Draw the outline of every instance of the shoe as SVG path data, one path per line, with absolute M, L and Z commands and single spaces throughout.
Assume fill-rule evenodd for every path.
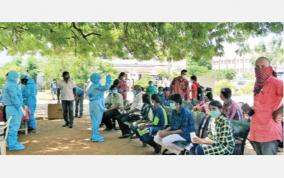
M 11 146 L 9 147 L 8 145 L 8 150 L 11 151 L 18 151 L 26 149 L 24 148 L 26 147 L 22 144 L 19 143 L 13 146 Z
M 73 125 L 69 125 L 69 128 L 73 128 Z
M 125 134 L 121 136 L 118 138 L 120 139 L 128 138 L 132 135 L 129 134 Z
M 81 114 L 78 118 L 82 118 Z
M 37 134 L 38 133 L 37 129 L 29 129 L 28 132 L 31 133 Z
M 62 127 L 68 127 L 69 125 L 70 124 L 66 124 L 62 125 Z
M 161 146 L 159 145 L 158 144 L 155 148 L 154 152 L 157 154 L 161 152 Z
M 77 118 L 79 116 L 77 115 L 73 116 Z

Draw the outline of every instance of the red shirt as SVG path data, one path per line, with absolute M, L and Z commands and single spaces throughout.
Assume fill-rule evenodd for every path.
M 261 92 L 254 96 L 254 114 L 252 118 L 251 123 L 250 130 L 248 138 L 252 141 L 263 142 L 268 142 L 278 140 L 282 141 L 283 137 L 283 133 L 282 128 L 283 130 L 281 123 L 277 123 L 273 120 L 272 113 L 278 109 L 282 103 L 283 95 L 283 81 L 276 78 L 273 76 L 267 79 Z
M 188 80 L 183 78 L 180 76 L 178 77 L 177 77 L 173 80 L 171 84 L 171 88 L 172 94 L 180 94 L 183 99 L 185 100 L 189 100 L 190 98 L 189 94 L 190 94 L 189 84 Z
M 191 99 L 193 99 L 197 100 L 198 90 L 198 85 L 200 85 L 196 82 L 193 82 L 191 88 Z

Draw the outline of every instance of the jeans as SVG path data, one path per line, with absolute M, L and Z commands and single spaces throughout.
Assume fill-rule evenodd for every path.
M 72 101 L 62 100 L 63 118 L 64 116 L 65 123 L 68 125 L 73 126 L 74 114 L 73 108 L 74 106 L 74 101 Z
M 113 110 L 106 111 L 104 112 L 102 121 L 108 129 L 113 129 L 115 126 L 115 120 L 121 115 L 119 111 L 116 109 L 111 109 Z
M 275 141 L 267 142 L 259 142 L 251 141 L 251 143 L 254 149 L 258 156 L 259 155 L 277 155 L 277 154 L 279 143 L 276 139 Z
M 75 116 L 78 116 L 78 112 L 79 112 L 79 116 L 82 116 L 83 114 L 83 106 L 84 96 L 80 96 L 79 98 L 75 100 Z

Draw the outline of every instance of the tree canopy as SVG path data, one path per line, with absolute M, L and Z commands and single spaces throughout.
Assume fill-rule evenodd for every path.
M 283 30 L 283 23 L 206 23 L 202 22 L 166 23 L 130 23 L 126 22 L 120 23 L 97 23 L 69 22 L 67 23 L 0 23 L 0 51 L 6 50 L 10 55 L 21 54 L 32 54 L 39 53 L 44 56 L 68 54 L 72 53 L 77 56 L 90 57 L 88 56 L 110 58 L 114 57 L 129 58 L 131 57 L 143 60 L 154 58 L 162 60 L 172 60 L 191 59 L 196 61 L 210 59 L 214 56 L 224 54 L 222 42 L 240 42 L 245 41 L 248 37 L 253 36 L 265 35 L 270 32 L 280 34 Z

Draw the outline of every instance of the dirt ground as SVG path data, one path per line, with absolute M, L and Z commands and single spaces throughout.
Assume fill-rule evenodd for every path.
M 23 151 L 8 151 L 8 155 L 149 155 L 153 154 L 153 149 L 148 146 L 144 148 L 141 143 L 137 139 L 133 140 L 127 139 L 117 139 L 120 135 L 120 131 L 102 131 L 103 137 L 104 135 L 106 141 L 102 143 L 95 143 L 90 141 L 90 135 L 91 129 L 90 120 L 86 118 L 80 119 L 76 118 L 73 129 L 61 127 L 63 120 L 42 120 L 38 121 L 39 133 L 26 135 L 21 134 L 19 137 L 21 143 L 23 143 L 27 148 Z
M 88 106 L 87 102 L 84 102 L 84 113 L 85 117 L 80 119 L 75 117 L 73 129 L 67 128 L 63 128 L 64 120 L 49 120 L 45 119 L 37 121 L 39 133 L 26 135 L 22 134 L 19 135 L 19 139 L 26 147 L 26 149 L 22 151 L 8 151 L 7 155 L 154 155 L 153 150 L 150 146 L 144 147 L 138 139 L 117 139 L 121 135 L 121 131 L 101 131 L 102 135 L 104 136 L 106 141 L 102 143 L 95 143 L 90 141 L 91 126 L 88 114 Z M 43 92 L 38 95 L 38 100 L 37 117 L 43 118 L 47 118 L 47 104 L 56 102 L 55 100 L 51 100 L 51 96 L 49 92 Z M 256 155 L 249 142 L 246 144 L 245 155 Z M 283 155 L 283 151 L 279 154 Z

